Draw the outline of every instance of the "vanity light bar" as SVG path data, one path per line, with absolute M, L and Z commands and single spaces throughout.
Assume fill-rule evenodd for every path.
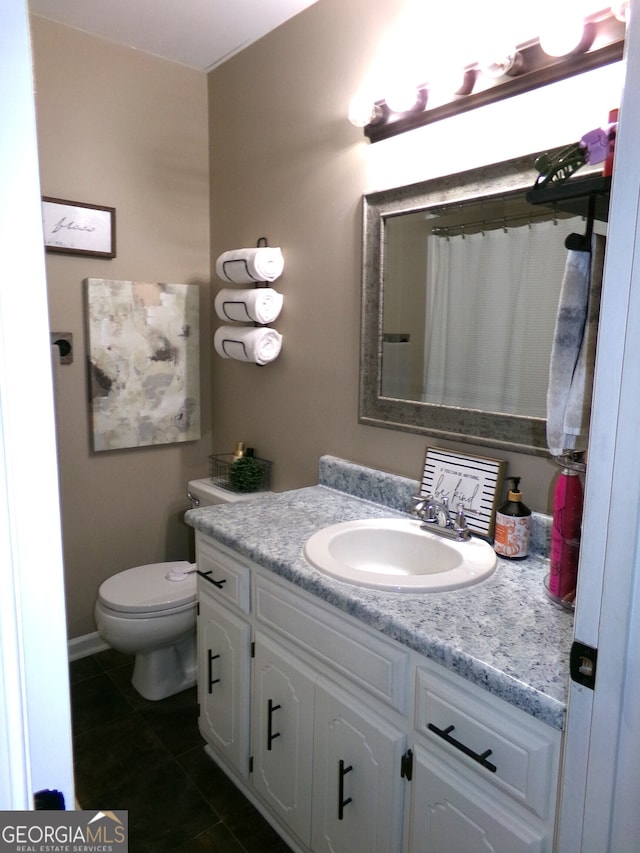
M 543 51 L 538 38 L 517 47 L 518 60 L 501 75 L 483 73 L 477 63 L 466 67 L 466 79 L 474 79 L 472 90 L 460 89 L 451 95 L 450 100 L 429 107 L 429 85 L 421 84 L 416 88 L 426 94 L 426 106 L 419 98 L 413 108 L 403 113 L 393 113 L 383 99 L 375 102 L 372 111 L 373 118 L 364 128 L 364 134 L 373 143 L 482 106 L 502 100 L 623 59 L 625 32 L 625 24 L 609 10 L 585 17 L 585 37 L 574 51 L 562 57 L 550 56 Z

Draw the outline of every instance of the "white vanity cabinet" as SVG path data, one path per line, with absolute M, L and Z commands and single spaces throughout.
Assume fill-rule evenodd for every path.
M 552 853 L 561 733 L 450 672 L 199 533 L 196 539 L 199 570 L 212 573 L 199 579 L 198 633 L 200 728 L 212 756 L 296 851 L 319 853 L 476 853 L 479 849 L 501 853 Z
M 198 555 L 198 592 L 197 639 L 199 726 L 201 733 L 211 748 L 242 776 L 247 778 L 249 771 L 249 714 L 251 659 L 251 625 L 245 616 L 249 611 L 249 593 L 250 569 L 229 555 L 221 552 L 205 540 L 199 542 Z
M 278 643 L 258 630 L 256 634 L 253 683 L 252 734 L 252 787 L 263 801 L 308 849 L 315 851 L 349 851 L 355 853 L 389 853 L 401 850 L 401 789 L 397 784 L 405 736 L 349 693 L 342 690 L 310 667 L 297 661 Z
M 312 789 L 312 762 L 313 754 L 315 673 L 262 632 L 256 632 L 252 708 L 252 748 L 253 764 L 252 783 L 257 793 L 272 811 L 307 845 L 310 839 Z
M 443 756 L 419 744 L 415 747 L 411 802 L 411 814 L 408 849 L 412 853 L 438 853 L 448 851 L 459 853 L 476 853 L 482 851 L 493 853 L 538 853 L 552 850 L 541 828 L 533 827 L 514 813 L 505 799 L 485 785 L 480 784 Z
M 312 850 L 316 853 L 336 853 L 340 851 L 359 853 L 391 853 L 402 849 L 402 824 L 403 788 L 400 772 L 406 738 L 403 732 L 372 711 L 363 703 L 321 678 L 318 683 L 316 693 L 313 781 L 312 834 Z
M 415 726 L 420 736 L 415 747 L 408 836 L 410 853 L 426 853 L 448 849 L 469 853 L 484 850 L 496 853 L 552 853 L 560 743 L 560 733 L 484 691 L 425 661 L 417 668 Z
M 198 696 L 200 708 L 200 729 L 207 742 L 233 766 L 242 776 L 247 776 L 249 769 L 249 709 L 250 687 L 250 655 L 251 637 L 250 626 L 211 598 L 207 593 L 202 593 L 199 600 L 198 631 Z

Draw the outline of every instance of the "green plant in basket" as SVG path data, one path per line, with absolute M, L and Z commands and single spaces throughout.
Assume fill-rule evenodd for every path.
M 254 457 L 248 456 L 243 456 L 232 463 L 229 470 L 229 482 L 232 487 L 240 492 L 248 492 L 257 491 L 260 487 L 262 483 L 264 473 L 262 464 Z

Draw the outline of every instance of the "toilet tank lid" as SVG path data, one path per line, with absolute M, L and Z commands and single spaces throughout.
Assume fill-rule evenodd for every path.
M 134 613 L 149 612 L 159 612 L 189 604 L 196 600 L 196 565 L 185 561 L 174 561 L 137 566 L 118 573 L 105 580 L 99 587 L 98 597 L 101 602 L 112 610 Z M 170 581 L 167 576 L 172 570 L 186 573 L 183 581 Z
M 239 493 L 228 490 L 217 485 L 207 478 L 188 481 L 188 492 L 198 498 L 203 506 L 222 504 L 245 500 L 262 495 L 268 494 L 265 492 Z

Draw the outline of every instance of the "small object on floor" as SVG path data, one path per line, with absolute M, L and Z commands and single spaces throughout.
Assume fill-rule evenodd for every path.
M 35 810 L 65 810 L 65 802 L 63 794 L 56 790 L 49 790 L 45 789 L 35 793 L 34 796 L 34 804 Z

